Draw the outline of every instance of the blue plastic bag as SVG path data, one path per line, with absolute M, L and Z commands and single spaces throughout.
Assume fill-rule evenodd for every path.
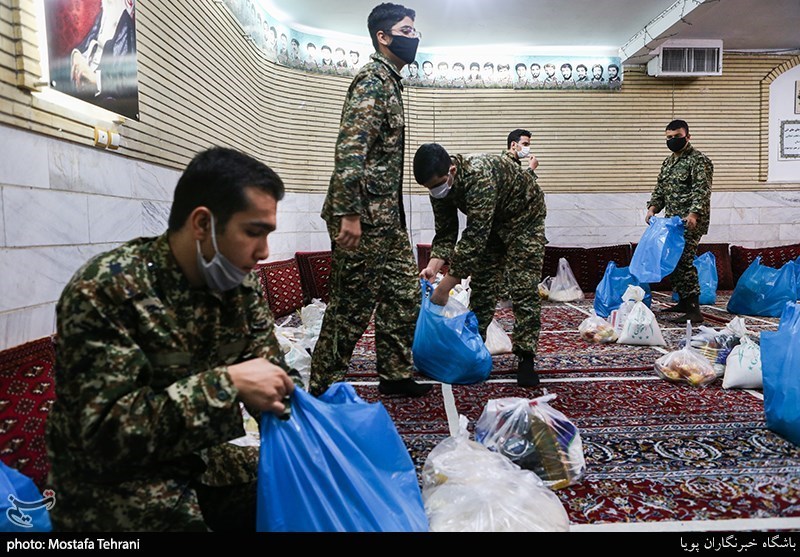
M 700 287 L 699 303 L 706 305 L 714 305 L 716 302 L 716 296 L 718 284 L 718 276 L 715 257 L 712 252 L 705 252 L 699 256 L 695 256 L 693 264 L 697 270 Z M 673 292 L 673 300 L 677 302 L 680 298 L 677 292 Z
M 477 318 L 474 313 L 452 299 L 445 307 L 434 304 L 429 300 L 433 288 L 427 280 L 421 278 L 422 299 L 412 347 L 414 365 L 424 375 L 445 383 L 456 384 L 472 384 L 485 381 L 491 373 L 492 365 L 492 357 L 479 333 Z M 450 312 L 451 306 L 457 310 Z
M 794 302 L 785 304 L 777 331 L 762 331 L 760 337 L 763 384 L 764 406 L 767 427 L 781 436 L 795 444 L 800 446 L 800 304 Z
M 657 283 L 673 272 L 679 261 L 685 245 L 684 232 L 684 224 L 679 215 L 667 218 L 651 217 L 649 226 L 643 234 L 633 254 L 630 266 L 630 273 L 642 283 Z
M 295 388 L 291 400 L 292 416 L 285 422 L 271 413 L 262 413 L 260 457 L 258 473 L 257 530 L 273 532 L 426 532 L 429 528 L 414 464 L 383 403 L 368 403 L 362 400 L 349 383 L 335 383 L 317 399 L 300 388 Z
M 0 532 L 51 532 L 52 528 L 49 511 L 55 505 L 55 495 L 46 489 L 44 497 L 35 484 L 32 479 L 13 468 L 0 461 L 0 512 Z
M 727 306 L 727 311 L 732 314 L 759 316 L 779 317 L 787 302 L 793 302 L 797 300 L 797 290 L 794 261 L 789 261 L 778 270 L 761 264 L 761 256 L 758 256 L 745 271 L 738 280 Z
M 628 267 L 618 267 L 614 261 L 610 261 L 607 265 L 603 277 L 596 287 L 594 301 L 594 310 L 597 315 L 604 318 L 608 317 L 612 311 L 619 308 L 622 302 L 622 296 L 629 285 L 639 286 L 646 292 L 643 301 L 650 308 L 652 300 L 650 287 L 648 283 L 640 284 L 638 280 L 632 276 Z

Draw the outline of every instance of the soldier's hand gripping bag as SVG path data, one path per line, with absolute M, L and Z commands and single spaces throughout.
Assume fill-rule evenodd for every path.
M 429 300 L 433 289 L 428 281 L 421 279 L 422 299 L 412 347 L 412 353 L 415 367 L 423 374 L 438 381 L 451 384 L 472 384 L 487 380 L 492 368 L 492 356 L 479 333 L 477 318 L 473 312 L 451 298 L 446 306 L 438 306 Z
M 297 386 L 291 397 L 292 413 L 287 421 L 265 411 L 261 417 L 261 439 L 258 481 L 256 530 L 272 532 L 426 532 L 429 528 L 414 464 L 383 403 L 368 403 L 358 397 L 352 385 L 345 383 L 335 383 L 317 399 Z
M 586 466 L 579 429 L 563 414 L 548 403 L 557 397 L 553 393 L 530 400 L 522 398 L 509 398 L 493 399 L 488 401 L 475 427 L 475 439 L 491 450 L 506 456 L 521 468 L 533 471 L 551 489 L 560 489 L 579 482 L 583 478 Z

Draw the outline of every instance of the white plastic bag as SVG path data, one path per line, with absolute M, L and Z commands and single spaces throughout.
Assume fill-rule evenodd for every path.
M 686 336 L 686 341 L 682 349 L 668 353 L 656 360 L 654 367 L 659 377 L 673 383 L 685 383 L 697 387 L 707 386 L 716 380 L 717 376 L 710 362 L 695 349 L 691 345 L 691 323 L 687 323 Z
M 436 532 L 548 532 L 569 530 L 569 518 L 560 500 L 541 480 L 535 473 L 522 469 L 506 458 L 469 439 L 466 419 L 463 415 L 459 417 L 459 433 L 454 437 L 449 437 L 433 448 L 427 458 L 422 471 L 422 496 L 431 531 Z
M 629 285 L 626 289 L 622 296 L 622 302 L 614 315 L 613 319 L 610 317 L 618 336 L 621 334 L 625 321 L 637 302 L 643 302 L 646 292 L 639 286 L 633 285 Z
M 533 471 L 551 489 L 559 489 L 579 482 L 584 475 L 586 466 L 580 434 L 576 426 L 563 414 L 548 404 L 557 395 L 551 394 L 530 400 L 523 398 L 505 398 L 489 400 L 475 426 L 475 439 L 491 450 L 504 455 L 520 467 Z
M 454 298 L 464 306 L 468 308 L 470 303 L 471 289 L 469 285 L 472 277 L 468 277 L 462 280 L 461 284 L 457 284 L 450 290 L 450 296 Z
M 618 337 L 617 333 L 609 322 L 597 315 L 592 308 L 590 316 L 582 321 L 578 328 L 581 338 L 589 342 L 600 343 L 608 343 L 616 341 Z
M 617 343 L 621 344 L 655 346 L 662 346 L 666 345 L 658 323 L 653 313 L 643 301 L 637 301 L 624 319 Z
M 487 329 L 485 344 L 491 355 L 511 353 L 513 348 L 511 339 L 501 326 L 496 319 L 492 319 Z
M 300 311 L 300 315 L 304 331 L 303 338 L 301 342 L 302 347 L 307 349 L 313 352 L 320 333 L 326 307 L 325 303 L 319 299 L 313 299 L 311 304 L 304 306 Z
M 567 302 L 583 299 L 584 295 L 569 265 L 568 261 L 564 258 L 560 258 L 557 274 L 550 285 L 549 292 L 549 299 L 553 301 Z
M 739 344 L 733 348 L 727 358 L 722 385 L 724 389 L 740 388 L 745 389 L 752 388 L 763 389 L 763 382 L 760 346 L 746 336 L 741 338 Z

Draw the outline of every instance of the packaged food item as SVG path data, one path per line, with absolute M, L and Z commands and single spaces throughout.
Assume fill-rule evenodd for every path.
M 687 323 L 686 341 L 683 348 L 669 353 L 657 359 L 654 366 L 657 373 L 661 378 L 673 383 L 686 383 L 692 386 L 699 387 L 706 386 L 712 383 L 717 379 L 717 375 L 709 361 L 695 349 L 691 347 L 691 324 Z
M 615 342 L 618 337 L 614 327 L 607 321 L 597 315 L 592 309 L 591 315 L 584 320 L 578 327 L 580 337 L 589 342 L 598 343 L 606 343 Z

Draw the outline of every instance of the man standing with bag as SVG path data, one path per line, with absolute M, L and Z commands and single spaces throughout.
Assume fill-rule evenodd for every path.
M 546 213 L 545 198 L 535 179 L 535 175 L 505 155 L 450 155 L 440 144 L 430 143 L 421 145 L 414 157 L 415 180 L 429 190 L 435 221 L 435 231 L 429 264 L 419 275 L 431 281 L 447 261 L 450 270 L 431 295 L 431 303 L 446 305 L 451 288 L 470 275 L 471 294 L 470 305 L 478 319 L 480 334 L 484 339 L 495 310 L 498 292 L 507 273 L 515 321 L 513 336 L 513 352 L 520 358 L 516 379 L 520 386 L 533 387 L 540 383 L 534 368 L 534 360 L 539 338 L 541 301 L 538 292 L 546 240 L 544 227 Z M 459 241 L 459 210 L 467 216 L 467 223 Z
M 411 349 L 419 305 L 417 270 L 407 232 L 402 197 L 405 132 L 405 123 L 400 70 L 415 59 L 420 35 L 414 27 L 415 12 L 398 4 L 384 3 L 374 8 L 368 18 L 368 29 L 376 51 L 353 79 L 344 102 L 335 156 L 335 166 L 321 215 L 327 224 L 332 243 L 331 293 L 312 360 L 309 391 L 316 396 L 324 393 L 331 384 L 343 380 L 355 346 L 367 327 L 374 311 L 377 371 L 380 378 L 379 393 L 386 395 L 421 396 L 430 391 L 432 386 L 415 383 Z
M 666 217 L 679 216 L 685 221 L 685 246 L 678 264 L 670 277 L 673 288 L 680 297 L 679 303 L 662 311 L 681 313 L 669 321 L 684 323 L 688 320 L 695 324 L 704 322 L 699 307 L 700 286 L 697 270 L 693 264 L 700 238 L 708 231 L 710 219 L 710 208 L 713 165 L 710 159 L 692 146 L 690 142 L 689 124 L 682 120 L 673 120 L 665 127 L 666 146 L 674 153 L 663 161 L 656 186 L 647 204 L 648 210 L 645 221 L 649 224 L 651 218 L 663 209 Z

